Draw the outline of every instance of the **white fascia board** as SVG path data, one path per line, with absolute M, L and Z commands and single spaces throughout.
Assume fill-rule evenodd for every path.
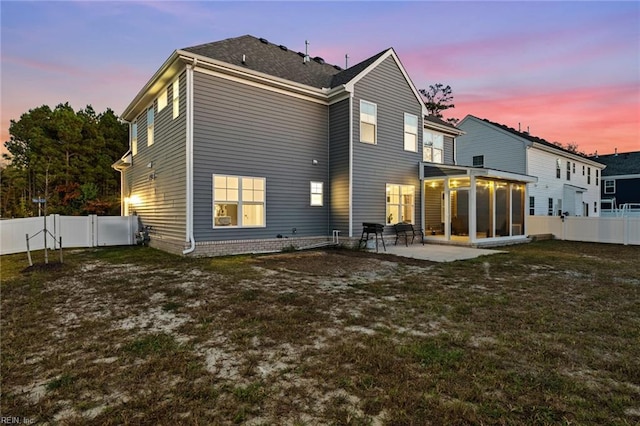
M 640 174 L 628 174 L 624 175 L 611 175 L 601 176 L 602 181 L 603 180 L 607 180 L 628 179 L 640 179 Z
M 161 90 L 168 86 L 175 77 L 182 69 L 184 64 L 179 61 L 179 56 L 178 51 L 174 51 L 171 55 L 148 81 L 121 114 L 121 118 L 128 122 L 134 121 L 137 117 L 140 111 L 144 110 L 148 105 L 158 94 Z
M 442 133 L 446 133 L 450 135 L 459 136 L 467 133 L 460 129 L 453 129 L 449 127 L 438 124 L 427 120 L 423 118 L 424 128 L 431 129 Z
M 482 177 L 487 177 L 500 179 L 505 180 L 521 182 L 526 183 L 538 183 L 538 177 L 515 173 L 498 170 L 490 169 L 470 168 L 470 174 L 475 176 Z

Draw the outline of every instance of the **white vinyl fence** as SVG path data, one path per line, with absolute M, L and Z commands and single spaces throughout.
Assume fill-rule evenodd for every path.
M 70 216 L 50 215 L 46 217 L 47 237 L 47 248 L 58 248 L 61 237 L 63 248 L 108 246 L 121 245 L 131 245 L 135 243 L 135 235 L 138 225 L 137 216 Z M 0 220 L 0 255 L 15 253 L 26 252 L 26 234 L 30 236 L 29 245 L 31 250 L 39 250 L 44 248 L 44 237 L 45 217 Z
M 528 216 L 527 222 L 528 235 L 547 234 L 553 234 L 555 238 L 563 240 L 632 245 L 640 245 L 640 217 L 584 217 L 568 216 L 563 219 L 557 216 Z

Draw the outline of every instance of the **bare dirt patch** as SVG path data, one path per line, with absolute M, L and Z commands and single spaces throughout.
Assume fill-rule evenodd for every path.
M 43 424 L 475 424 L 631 423 L 637 422 L 640 348 L 629 343 L 640 339 L 640 296 L 637 281 L 637 249 L 553 242 L 510 248 L 510 253 L 478 260 L 439 264 L 381 254 L 336 250 L 211 259 L 183 259 L 142 247 L 68 252 L 66 265 L 52 274 L 44 270 L 24 271 L 2 282 L 2 414 L 34 419 Z

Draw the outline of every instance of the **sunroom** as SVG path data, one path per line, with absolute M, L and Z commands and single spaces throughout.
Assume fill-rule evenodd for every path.
M 526 216 L 527 184 L 537 182 L 537 177 L 483 168 L 475 168 L 427 163 L 420 163 L 422 197 L 423 227 L 426 239 L 430 240 L 473 245 L 487 245 L 526 239 Z

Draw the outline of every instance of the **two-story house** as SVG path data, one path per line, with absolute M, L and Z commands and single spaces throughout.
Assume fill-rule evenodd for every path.
M 530 177 L 493 170 L 455 166 L 455 138 L 464 132 L 426 114 L 423 101 L 392 47 L 344 70 L 321 59 L 249 35 L 177 50 L 166 61 L 128 105 L 121 117 L 130 124 L 130 150 L 113 166 L 122 172 L 123 215 L 135 214 L 152 229 L 151 244 L 168 251 L 199 255 L 209 255 L 280 250 L 289 246 L 310 247 L 326 242 L 339 233 L 341 242 L 357 243 L 364 221 L 390 225 L 407 221 L 425 229 L 429 238 L 470 243 L 525 238 L 523 185 L 532 181 Z
M 524 174 L 537 177 L 537 182 L 528 183 L 527 211 L 529 215 L 546 215 L 599 216 L 600 182 L 604 165 L 594 160 L 570 151 L 523 131 L 518 130 L 487 120 L 468 115 L 457 126 L 466 133 L 457 139 L 457 163 L 478 167 L 484 167 Z
M 608 210 L 612 214 L 623 213 L 621 209 L 627 211 L 636 215 L 640 213 L 640 151 L 620 153 L 616 151 L 614 154 L 602 155 L 592 157 L 593 160 L 606 165 L 602 173 L 601 198 L 602 211 Z
M 249 35 L 181 49 L 174 52 L 128 105 L 121 117 L 130 124 L 130 150 L 113 166 L 122 171 L 123 214 L 137 214 L 146 225 L 152 226 L 152 245 L 173 252 L 201 255 L 279 250 L 290 245 L 302 247 L 328 241 L 335 230 L 340 232 L 341 241 L 359 238 L 363 222 L 394 223 L 401 221 L 421 222 L 419 166 L 422 156 L 423 103 L 394 50 L 390 48 L 345 70 L 317 58 Z

